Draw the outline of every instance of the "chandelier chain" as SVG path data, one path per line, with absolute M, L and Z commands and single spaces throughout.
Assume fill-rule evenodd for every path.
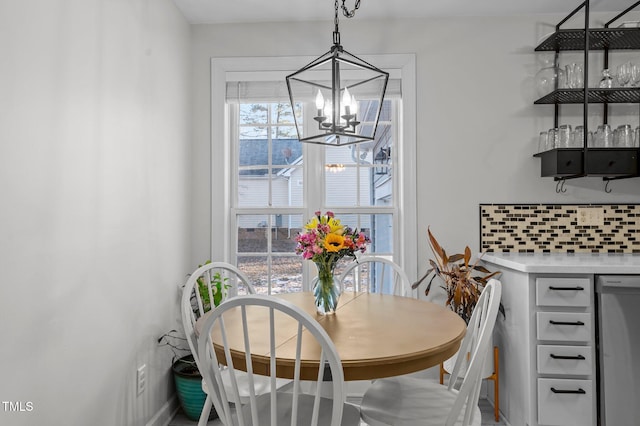
M 339 25 L 339 19 L 338 15 L 339 7 L 339 0 L 335 0 L 334 5 L 335 10 L 334 21 L 335 28 L 333 37 L 334 39 L 334 44 L 340 44 Z M 355 13 L 360 7 L 361 0 L 356 0 L 355 2 L 354 9 L 350 10 L 346 7 L 346 0 L 342 0 L 342 4 L 341 7 L 343 15 L 348 18 L 351 18 L 355 16 Z
M 347 0 L 342 0 L 342 11 L 344 16 L 348 18 L 352 18 L 355 14 L 356 10 L 360 9 L 360 4 L 361 0 L 356 0 L 355 3 L 354 9 L 353 9 L 349 11 L 345 4 Z

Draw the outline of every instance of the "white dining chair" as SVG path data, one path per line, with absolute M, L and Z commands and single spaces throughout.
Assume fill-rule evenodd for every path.
M 463 358 L 458 356 L 447 387 L 435 381 L 408 376 L 403 376 L 376 380 L 363 396 L 361 407 L 361 419 L 371 426 L 384 426 L 388 425 L 401 426 L 418 425 L 431 426 L 481 426 L 481 414 L 478 407 L 481 379 L 481 371 L 488 349 L 499 308 L 501 293 L 501 282 L 492 278 L 484 288 L 467 327 L 467 331 L 458 353 L 470 353 L 470 358 L 464 379 L 458 381 Z
M 343 289 L 352 287 L 355 292 L 368 291 L 372 293 L 380 293 L 397 295 L 402 296 L 408 296 L 412 295 L 412 291 L 410 282 L 406 273 L 400 266 L 391 260 L 384 257 L 371 255 L 360 256 L 360 257 L 345 267 L 340 277 L 341 285 Z
M 352 289 L 356 292 L 366 292 L 382 294 L 388 294 L 406 297 L 413 297 L 415 292 L 411 288 L 411 284 L 405 271 L 396 263 L 385 257 L 373 255 L 363 255 L 347 265 L 342 272 L 340 276 L 340 281 L 342 289 Z M 348 396 L 360 397 L 363 393 L 370 385 L 371 381 L 359 380 L 347 382 L 347 388 Z
M 197 336 L 195 330 L 195 324 L 198 319 L 211 309 L 211 302 L 208 306 L 205 299 L 203 302 L 202 292 L 196 290 L 200 281 L 206 288 L 207 300 L 214 301 L 214 289 L 211 281 L 220 281 L 224 288 L 222 300 L 241 294 L 254 294 L 255 290 L 246 275 L 235 266 L 225 262 L 212 262 L 204 265 L 195 270 L 189 277 L 183 289 L 181 304 L 182 322 L 188 344 L 199 371 L 202 373 L 203 369 L 198 357 L 197 346 Z M 198 424 L 200 426 L 206 425 L 211 411 L 212 403 L 209 390 L 204 379 L 201 387 L 207 395 L 205 402 Z M 254 381 L 255 391 L 258 395 L 270 391 L 271 384 L 267 377 L 255 376 Z M 249 397 L 249 392 L 246 375 L 238 370 L 237 382 L 241 384 L 239 388 L 243 400 Z M 231 386 L 230 371 L 224 371 L 223 378 L 226 388 Z M 276 383 L 277 388 L 284 386 L 290 382 L 284 379 L 278 379 Z
M 290 302 L 274 297 L 263 295 L 250 295 L 228 299 L 216 308 L 205 321 L 198 342 L 198 349 L 205 379 L 220 392 L 212 393 L 213 404 L 225 426 L 254 426 L 260 425 L 283 426 L 323 426 L 358 425 L 360 421 L 359 411 L 355 406 L 345 403 L 344 377 L 340 358 L 334 345 L 327 333 L 314 318 Z M 222 363 L 232 373 L 236 371 L 228 339 L 230 335 L 225 325 L 225 313 L 234 309 L 241 317 L 244 356 L 242 360 L 248 376 L 249 402 L 240 406 L 241 398 L 238 384 L 234 379 L 235 375 L 231 373 L 232 385 L 231 390 L 224 386 Z M 286 331 L 295 330 L 290 342 L 295 343 L 296 359 L 293 368 L 293 384 L 285 391 L 278 391 L 273 384 L 276 380 L 276 359 L 278 355 L 276 336 L 282 326 Z M 269 358 L 271 388 L 269 393 L 258 395 L 253 391 L 254 378 L 251 345 L 256 340 L 269 343 L 269 355 L 260 354 Z M 304 361 L 301 357 L 307 345 L 314 347 L 320 346 L 321 353 L 316 382 L 316 392 L 312 395 L 303 393 L 300 388 L 301 365 Z M 269 319 L 264 331 L 250 336 L 248 321 L 252 313 L 256 314 L 258 309 L 267 310 Z M 329 368 L 331 376 L 332 399 L 320 397 L 321 385 L 325 376 L 325 365 Z M 212 333 L 214 328 L 219 334 L 224 354 L 219 354 L 213 350 Z M 292 328 L 290 323 L 282 324 L 283 315 L 294 320 L 297 325 Z M 310 335 L 313 339 L 303 338 Z M 238 331 L 232 336 L 238 337 Z

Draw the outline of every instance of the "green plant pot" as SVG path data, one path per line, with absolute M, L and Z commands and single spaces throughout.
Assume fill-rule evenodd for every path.
M 188 355 L 175 361 L 172 367 L 174 379 L 179 401 L 186 416 L 191 420 L 197 421 L 200 417 L 207 396 L 202 389 L 202 377 L 196 366 L 193 355 Z M 218 417 L 214 408 L 212 408 L 208 419 L 213 419 Z

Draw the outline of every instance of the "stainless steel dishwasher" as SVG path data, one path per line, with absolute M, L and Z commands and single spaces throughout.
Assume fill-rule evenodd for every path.
M 596 277 L 596 294 L 598 303 L 599 371 L 600 415 L 602 426 L 640 425 L 640 275 L 601 275 Z

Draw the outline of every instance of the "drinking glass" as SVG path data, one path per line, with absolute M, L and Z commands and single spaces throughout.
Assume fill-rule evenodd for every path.
M 573 137 L 570 142 L 570 147 L 575 147 L 579 148 L 584 146 L 584 127 L 581 125 L 575 127 L 575 131 L 573 133 Z
M 586 136 L 587 140 L 586 146 L 587 145 L 589 147 L 594 147 L 595 145 L 594 135 L 592 131 L 588 131 Z
M 573 63 L 565 66 L 566 71 L 566 75 L 567 85 L 570 88 L 579 88 L 583 87 L 583 70 L 580 64 Z
M 566 125 L 561 125 L 558 129 L 558 147 L 563 148 L 568 148 L 570 145 L 570 137 L 572 129 L 572 125 L 564 124 Z
M 616 131 L 616 142 L 614 145 L 618 147 L 633 147 L 633 133 L 630 124 L 619 125 Z
M 599 86 L 601 88 L 612 88 L 613 86 L 613 79 L 611 76 L 609 69 L 604 69 L 602 72 L 603 76 L 600 81 Z
M 557 128 L 552 128 L 548 130 L 548 136 L 547 145 L 549 149 L 553 149 L 559 147 L 558 134 L 559 129 Z
M 630 63 L 623 63 L 625 64 L 620 64 L 617 68 L 617 77 L 618 83 L 620 87 L 626 87 L 629 83 L 631 75 L 631 68 Z
M 612 132 L 610 126 L 606 124 L 598 126 L 595 135 L 595 146 L 602 148 L 608 148 L 612 146 Z
M 637 126 L 634 132 L 634 147 L 640 147 L 640 126 Z
M 634 86 L 639 86 L 640 84 L 640 66 L 636 65 L 637 64 L 632 64 L 631 67 L 631 84 Z
M 538 152 L 543 152 L 549 150 L 548 141 L 548 132 L 546 131 L 542 131 L 544 132 L 540 132 L 539 136 L 538 147 Z

